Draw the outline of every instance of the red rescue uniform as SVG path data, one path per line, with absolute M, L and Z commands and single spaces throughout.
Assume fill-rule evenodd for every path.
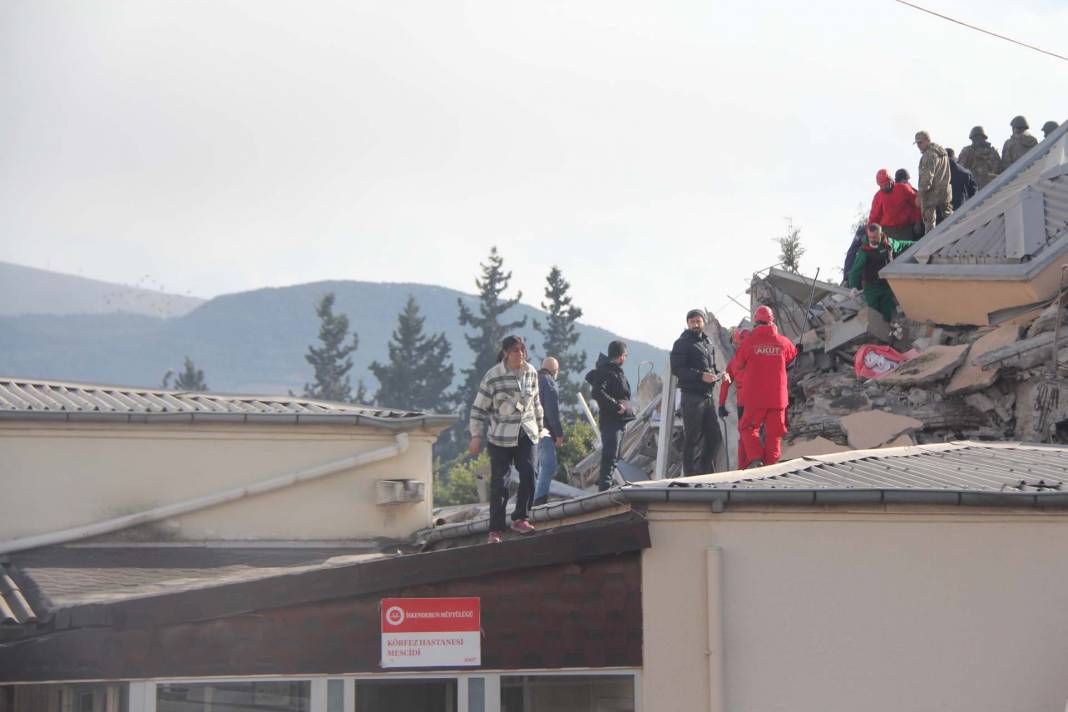
M 745 390 L 745 410 L 739 426 L 740 434 L 748 460 L 742 467 L 759 458 L 766 465 L 775 464 L 781 455 L 781 440 L 786 431 L 785 412 L 788 405 L 788 388 L 786 366 L 796 358 L 797 350 L 789 340 L 778 334 L 774 325 L 762 325 L 756 327 L 736 355 L 740 369 L 744 372 Z M 762 424 L 764 428 L 765 442 L 761 445 L 759 432 Z

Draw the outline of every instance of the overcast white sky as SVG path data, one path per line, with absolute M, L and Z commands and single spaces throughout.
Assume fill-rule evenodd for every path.
M 742 316 L 724 295 L 742 296 L 750 273 L 777 261 L 775 238 L 792 216 L 808 247 L 802 270 L 836 277 L 859 204 L 869 205 L 878 167 L 916 169 L 919 154 L 910 142 L 919 127 L 958 151 L 973 124 L 983 124 L 999 151 L 1012 115 L 1023 113 L 1039 137 L 1042 122 L 1068 118 L 1068 64 L 942 21 L 889 0 L 726 1 L 528 0 L 333 2 L 200 2 L 4 0 L 0 5 L 0 260 L 200 296 L 325 279 L 427 282 L 472 291 L 479 261 L 497 244 L 528 303 L 538 303 L 549 265 L 560 264 L 589 322 L 667 347 L 682 328 L 687 308 L 706 305 L 727 322 Z M 1067 55 L 1068 2 L 1048 0 L 920 0 L 921 5 Z

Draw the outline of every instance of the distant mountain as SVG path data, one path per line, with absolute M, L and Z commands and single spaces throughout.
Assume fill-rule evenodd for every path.
M 367 368 L 371 361 L 387 359 L 387 344 L 409 293 L 415 296 L 426 319 L 426 330 L 436 333 L 444 331 L 453 348 L 453 361 L 458 375 L 472 361 L 457 319 L 457 299 L 462 299 L 472 310 L 477 309 L 477 297 L 435 285 L 333 281 L 244 292 L 213 298 L 181 317 L 161 318 L 137 314 L 28 315 L 0 317 L 0 375 L 158 387 L 167 369 L 179 369 L 186 354 L 195 361 L 212 391 L 274 394 L 300 391 L 313 374 L 304 357 L 308 345 L 318 338 L 318 321 L 313 308 L 324 292 L 336 293 L 335 313 L 346 314 L 359 337 L 359 347 L 354 355 L 353 384 L 361 377 L 373 395 L 377 383 Z M 666 364 L 668 353 L 651 345 L 623 337 L 631 345 L 626 370 L 636 388 L 639 364 L 648 360 L 660 371 Z M 581 325 L 579 347 L 587 351 L 589 368 L 611 339 L 622 338 L 596 326 Z M 520 304 L 506 318 L 527 317 L 528 327 L 522 331 L 537 351 L 532 360 L 540 360 L 541 337 L 529 326 L 532 318 L 544 319 L 543 311 Z M 648 363 L 642 367 L 642 376 L 649 371 Z
M 199 298 L 171 294 L 155 290 L 121 285 L 4 262 L 0 262 L 0 316 L 13 316 L 29 314 L 84 314 L 127 313 L 167 318 L 185 315 L 205 301 Z

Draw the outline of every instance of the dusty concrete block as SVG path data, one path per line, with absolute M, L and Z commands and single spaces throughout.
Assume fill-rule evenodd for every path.
M 1006 324 L 992 330 L 983 335 L 973 343 L 964 363 L 953 375 L 946 389 L 947 395 L 985 389 L 997 381 L 999 368 L 995 365 L 985 371 L 978 362 L 978 358 L 1016 342 L 1019 335 L 1019 329 L 1017 325 Z
M 919 388 L 912 388 L 908 393 L 907 399 L 909 404 L 914 407 L 918 407 L 927 403 L 928 397 L 927 391 Z
M 880 449 L 898 447 L 915 446 L 915 442 L 911 436 L 907 434 L 902 434 L 893 440 L 881 446 Z
M 927 384 L 949 377 L 965 359 L 969 347 L 965 344 L 954 346 L 934 346 L 916 358 L 901 364 L 897 369 L 879 378 L 883 385 L 904 386 L 911 386 Z
M 850 446 L 855 449 L 866 449 L 875 448 L 892 441 L 902 435 L 921 429 L 924 424 L 920 420 L 883 411 L 872 410 L 855 413 L 840 418 L 839 422 L 847 436 Z
M 869 308 L 865 308 L 860 310 L 854 318 L 840 322 L 835 322 L 827 326 L 825 341 L 825 349 L 829 351 L 861 343 L 889 343 L 891 335 L 890 326 L 879 313 Z
M 1059 305 L 1055 302 L 1044 309 L 1029 327 L 1027 333 L 1027 337 L 1033 337 L 1046 332 L 1052 331 L 1056 328 L 1057 317 L 1059 311 L 1062 327 L 1065 325 L 1068 312 L 1063 306 L 1058 309 Z
M 989 413 L 996 411 L 996 405 L 994 401 L 986 395 L 982 393 L 973 393 L 966 396 L 964 400 L 966 404 L 982 413 Z
M 849 451 L 848 447 L 840 445 L 822 437 L 816 437 L 800 440 L 784 445 L 780 461 L 784 461 L 800 457 L 823 455 L 833 453 Z
M 811 329 L 803 334 L 800 340 L 801 345 L 803 346 L 805 351 L 809 351 L 823 348 L 823 339 L 820 338 L 816 330 Z

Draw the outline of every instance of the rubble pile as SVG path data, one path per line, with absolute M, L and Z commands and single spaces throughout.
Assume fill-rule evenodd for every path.
M 754 277 L 750 292 L 752 304 L 767 304 L 787 318 L 779 320 L 779 330 L 804 348 L 791 369 L 791 404 L 788 411 L 789 432 L 782 459 L 853 449 L 932 443 L 959 439 L 1064 442 L 1068 435 L 1068 380 L 1054 369 L 1053 349 L 1068 357 L 1059 342 L 1058 313 L 1065 319 L 1059 301 L 1010 310 L 994 317 L 990 326 L 941 326 L 902 319 L 892 327 L 845 288 L 774 269 L 764 277 Z M 871 345 L 899 358 L 867 361 L 876 367 L 861 374 L 857 352 Z

